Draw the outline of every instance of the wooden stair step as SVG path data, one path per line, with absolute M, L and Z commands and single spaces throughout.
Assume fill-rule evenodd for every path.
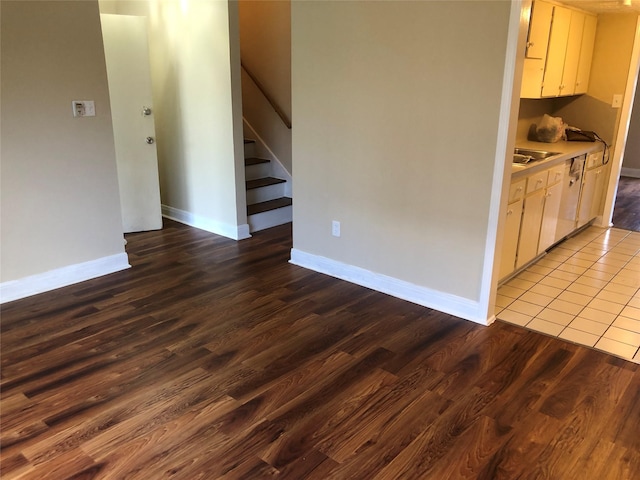
M 245 158 L 245 166 L 249 166 L 267 163 L 271 163 L 269 159 L 258 158 L 252 157 L 250 158 Z
M 248 190 L 268 186 L 274 185 L 287 182 L 285 181 L 287 180 L 271 177 L 258 178 L 260 179 L 250 180 L 246 181 L 246 189 Z
M 252 215 L 292 205 L 292 199 L 288 197 L 283 197 L 275 199 L 250 205 L 247 206 L 247 214 Z

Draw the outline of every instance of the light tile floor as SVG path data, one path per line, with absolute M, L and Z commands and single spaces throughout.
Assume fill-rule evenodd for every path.
M 500 320 L 603 351 L 640 364 L 640 233 L 612 228 L 608 229 L 589 227 L 580 233 L 556 246 L 545 256 L 499 288 L 496 303 L 496 317 Z

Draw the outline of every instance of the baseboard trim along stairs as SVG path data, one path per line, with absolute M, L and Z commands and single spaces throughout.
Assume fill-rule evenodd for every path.
M 244 142 L 245 150 L 245 172 L 247 207 L 247 216 L 250 232 L 254 232 L 291 222 L 292 218 L 292 199 L 286 195 L 287 180 L 274 176 L 271 160 L 255 156 L 255 140 L 245 138 Z

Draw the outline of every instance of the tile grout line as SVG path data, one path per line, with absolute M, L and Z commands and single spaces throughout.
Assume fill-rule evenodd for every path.
M 602 269 L 603 274 L 611 275 L 610 280 L 601 280 L 606 283 L 599 287 L 594 286 L 577 282 L 588 271 L 592 269 L 596 264 L 600 263 L 606 266 L 608 264 L 602 261 L 608 254 L 615 253 L 614 250 L 622 245 L 628 239 L 634 236 L 633 232 L 613 229 L 609 229 L 603 232 L 599 232 L 594 235 L 588 235 L 588 238 L 582 239 L 579 234 L 567 240 L 569 244 L 559 245 L 557 246 L 572 253 L 562 260 L 550 259 L 549 260 L 560 263 L 554 267 L 543 267 L 551 269 L 548 273 L 544 274 L 529 270 L 525 270 L 521 273 L 527 272 L 542 276 L 537 281 L 521 279 L 534 284 L 526 289 L 516 287 L 512 285 L 507 284 L 519 276 L 509 280 L 505 285 L 518 290 L 524 291 L 515 298 L 511 298 L 508 304 L 504 307 L 501 306 L 496 318 L 500 319 L 499 314 L 505 311 L 510 311 L 530 318 L 523 326 L 529 330 L 543 333 L 565 340 L 565 338 L 560 337 L 568 328 L 597 338 L 593 345 L 589 345 L 579 342 L 573 342 L 610 354 L 618 356 L 636 363 L 640 363 L 635 358 L 640 351 L 640 345 L 638 346 L 604 336 L 618 319 L 622 316 L 620 314 L 625 308 L 629 307 L 629 303 L 635 298 L 639 288 L 635 286 L 636 292 L 623 304 L 609 300 L 601 300 L 605 302 L 623 306 L 617 315 L 610 311 L 602 310 L 595 307 L 590 308 L 610 314 L 614 317 L 609 322 L 602 322 L 606 327 L 603 333 L 599 335 L 576 328 L 569 327 L 577 318 L 589 319 L 580 315 L 596 297 L 602 293 L 609 285 L 618 283 L 612 281 L 636 258 L 640 258 L 638 254 L 640 251 L 640 241 L 637 245 L 633 245 L 635 251 L 633 254 L 623 253 L 619 254 L 629 258 L 625 260 L 623 264 L 618 266 L 612 266 L 617 270 L 613 274 Z M 539 295 L 554 299 L 545 305 L 536 304 L 521 299 L 525 294 L 531 291 L 531 289 L 539 285 L 551 287 L 552 286 L 539 283 L 548 277 L 571 282 L 563 288 L 552 287 L 562 291 L 553 297 L 547 295 L 539 294 Z M 571 259 L 583 260 L 575 255 L 582 253 L 589 253 L 582 251 L 586 248 L 596 249 L 601 252 L 597 259 L 592 261 L 586 260 L 591 263 L 589 267 L 579 267 L 586 269 L 579 274 L 568 271 L 559 269 L 564 265 L 576 266 L 568 263 Z M 630 359 L 625 356 L 597 348 L 596 346 L 603 338 L 616 343 L 636 348 L 635 352 Z M 539 313 L 547 309 L 573 317 L 567 324 L 557 324 L 551 320 L 547 320 L 539 317 Z M 552 334 L 541 330 L 537 330 L 528 326 L 536 319 L 561 326 L 563 328 L 556 334 Z M 509 310 L 509 306 L 518 300 L 536 307 L 540 307 L 543 309 L 533 315 L 518 312 L 517 310 Z M 582 307 L 575 314 L 554 309 L 548 306 L 555 300 L 560 300 Z M 589 302 L 585 305 L 578 304 L 567 300 L 563 300 L 558 298 L 566 292 L 590 297 Z M 567 290 L 573 285 L 595 288 L 598 292 L 588 295 L 575 291 Z M 578 276 L 572 280 L 567 280 L 560 277 L 549 277 L 554 271 L 572 273 Z M 640 333 L 621 327 L 615 327 L 633 333 Z M 597 280 L 597 277 L 586 277 Z M 624 318 L 636 319 L 624 316 Z M 594 320 L 590 320 L 598 323 L 602 323 Z M 620 233 L 625 233 L 622 235 L 617 235 Z M 529 268 L 537 265 L 533 264 Z M 507 320 L 502 320 L 511 323 Z
M 587 270 L 591 269 L 593 266 L 601 260 L 609 253 L 613 250 L 625 240 L 630 234 L 629 232 L 623 236 L 611 249 L 609 249 L 594 262 L 592 264 Z M 618 313 L 614 318 L 609 324 L 605 330 L 602 335 L 592 334 L 598 338 L 594 344 L 593 348 L 597 348 L 595 347 L 602 338 L 609 338 L 604 336 L 608 330 L 612 327 L 614 322 L 621 316 Z M 564 327 L 558 335 L 558 338 L 564 332 L 575 319 L 579 318 L 581 313 L 587 308 L 587 304 L 575 315 L 573 320 L 568 324 Z M 574 257 L 577 254 L 597 240 L 601 235 L 584 245 L 572 255 L 569 259 Z M 626 265 L 628 265 L 630 261 L 634 258 L 635 254 L 630 255 L 630 259 L 625 262 L 618 270 L 616 274 L 612 278 L 612 279 L 622 271 Z M 605 287 L 612 283 L 612 280 L 609 280 L 603 287 L 599 289 L 597 295 L 590 296 L 593 301 L 598 295 L 604 291 Z M 640 347 L 638 347 L 632 358 L 636 355 L 637 352 Z M 624 305 L 625 307 L 628 306 L 629 300 Z M 606 235 L 606 232 L 602 234 L 602 235 Z M 576 282 L 574 281 L 571 285 L 572 285 Z M 583 332 L 586 333 L 591 333 L 589 332 Z M 610 311 L 606 313 L 611 313 Z M 619 343 L 624 343 L 623 341 Z

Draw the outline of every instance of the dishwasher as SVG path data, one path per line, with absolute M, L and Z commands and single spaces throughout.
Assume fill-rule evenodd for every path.
M 577 219 L 578 204 L 580 195 L 583 174 L 586 157 L 586 153 L 566 161 L 565 166 L 562 191 L 556 231 L 556 238 L 559 239 L 563 238 L 575 230 Z

